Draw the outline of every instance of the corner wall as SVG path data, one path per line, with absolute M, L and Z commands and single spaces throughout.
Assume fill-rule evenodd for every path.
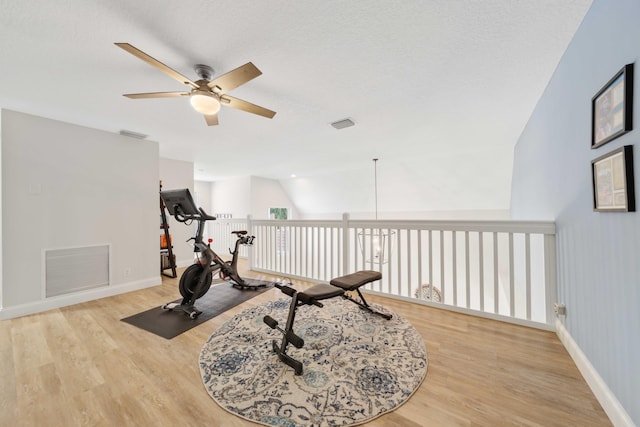
M 211 182 L 211 195 L 212 213 L 218 212 L 231 213 L 234 218 L 246 218 L 249 214 L 255 219 L 268 219 L 268 208 L 273 207 L 289 208 L 291 219 L 299 217 L 298 211 L 279 181 L 275 180 L 251 176 L 246 176 Z
M 3 137 L 2 128 L 3 114 L 0 108 L 0 312 L 2 311 L 3 305 L 3 245 L 3 237 L 2 230 L 3 232 L 2 221 L 2 194 L 3 196 L 2 187 L 2 153 Z
M 280 182 L 276 180 L 257 177 L 251 177 L 251 214 L 254 219 L 269 219 L 269 208 L 287 208 L 289 211 L 289 219 L 299 219 L 299 214 L 295 206 L 283 188 Z
M 251 188 L 249 176 L 243 176 L 213 182 L 211 188 L 211 195 L 212 213 L 228 213 L 232 214 L 234 218 L 244 218 L 251 214 L 250 201 Z
M 159 271 L 157 209 L 158 143 L 141 141 L 115 134 L 7 110 L 2 110 L 2 246 L 2 279 L 3 307 L 0 317 L 12 317 L 142 288 L 160 283 Z M 109 244 L 111 249 L 110 272 L 110 285 L 99 289 L 50 298 L 44 296 L 44 268 L 43 255 L 45 250 L 88 246 Z
M 511 198 L 513 219 L 555 220 L 557 229 L 558 298 L 567 308 L 567 316 L 559 320 L 559 335 L 609 416 L 615 425 L 640 425 L 640 363 L 640 308 L 640 262 L 640 213 L 597 213 L 592 210 L 591 160 L 624 145 L 634 145 L 636 201 L 640 195 L 640 46 L 637 42 L 640 38 L 640 3 L 636 0 L 595 0 L 558 66 L 555 73 L 516 146 Z M 634 130 L 596 149 L 591 150 L 591 97 L 626 64 L 635 62 L 634 103 Z
M 163 184 L 163 190 L 167 190 L 188 188 L 194 198 L 196 197 L 194 189 L 193 162 L 159 158 L 159 178 Z M 176 263 L 178 267 L 182 267 L 187 266 L 193 263 L 193 244 L 186 241 L 196 234 L 196 229 L 195 224 L 186 225 L 177 221 L 167 213 L 167 217 L 169 224 L 169 230 L 173 243 L 173 252 L 176 258 Z M 159 209 L 157 215 L 160 215 Z M 159 198 L 157 202 L 159 205 Z

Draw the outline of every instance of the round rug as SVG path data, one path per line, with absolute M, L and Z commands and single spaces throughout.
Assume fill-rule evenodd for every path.
M 304 348 L 298 349 L 290 344 L 286 353 L 304 364 L 303 373 L 299 377 L 271 351 L 273 340 L 281 341 L 282 334 L 268 327 L 262 320 L 265 315 L 270 315 L 284 327 L 291 299 L 279 299 L 245 310 L 222 325 L 207 341 L 201 351 L 199 362 L 204 386 L 211 397 L 224 409 L 240 417 L 265 425 L 296 427 L 301 426 L 351 426 L 366 422 L 395 409 L 409 399 L 425 378 L 428 363 L 425 345 L 419 333 L 403 318 L 377 305 L 371 306 L 394 315 L 390 321 L 372 314 L 341 297 L 323 301 L 324 308 L 307 305 L 298 307 L 293 330 L 304 339 Z

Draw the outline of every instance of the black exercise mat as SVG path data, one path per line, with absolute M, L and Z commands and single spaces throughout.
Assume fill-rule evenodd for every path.
M 196 319 L 191 319 L 182 311 L 163 310 L 160 306 L 120 320 L 165 338 L 170 339 L 260 294 L 272 288 L 274 283 L 255 279 L 244 279 L 249 285 L 256 286 L 266 283 L 266 286 L 252 290 L 247 289 L 241 290 L 224 281 L 214 281 L 208 292 L 195 302 L 195 307 L 202 312 Z M 172 302 L 181 303 L 181 298 Z

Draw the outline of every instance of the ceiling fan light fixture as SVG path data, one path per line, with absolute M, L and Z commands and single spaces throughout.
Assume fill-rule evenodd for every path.
M 211 93 L 203 91 L 194 91 L 190 97 L 190 102 L 193 108 L 198 112 L 205 115 L 213 115 L 217 114 L 220 109 L 220 103 L 218 99 Z

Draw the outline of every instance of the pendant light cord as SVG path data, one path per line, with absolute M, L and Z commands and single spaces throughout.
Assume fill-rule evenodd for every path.
M 374 164 L 374 183 L 375 203 L 375 219 L 378 220 L 378 213 L 377 186 L 377 164 L 378 158 L 373 158 Z

